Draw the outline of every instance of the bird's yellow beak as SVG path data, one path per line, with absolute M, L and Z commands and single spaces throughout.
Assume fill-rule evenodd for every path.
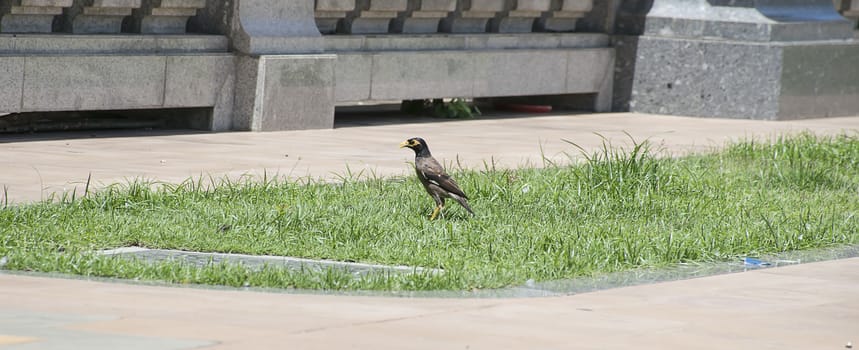
M 402 148 L 410 146 L 409 142 L 407 141 L 403 141 L 403 142 L 399 144 L 399 148 Z

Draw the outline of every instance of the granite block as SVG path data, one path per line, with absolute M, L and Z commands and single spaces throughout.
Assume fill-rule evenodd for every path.
M 818 117 L 853 116 L 859 114 L 859 69 L 856 68 L 859 55 L 859 43 L 838 43 L 828 42 L 814 45 L 788 45 L 783 48 L 782 70 L 778 117 L 780 119 L 792 119 Z
M 0 57 L 0 113 L 10 113 L 19 112 L 21 108 L 23 81 L 24 79 L 24 57 Z
M 707 37 L 733 40 L 754 41 L 841 40 L 853 38 L 852 23 L 842 17 L 835 11 L 832 0 L 770 1 L 763 1 L 745 4 L 734 1 L 692 0 L 655 0 L 646 20 L 645 33 L 652 36 L 687 38 L 700 38 Z
M 336 81 L 335 82 L 335 101 L 340 102 L 363 101 L 370 99 L 372 66 L 373 53 L 353 53 L 351 54 L 338 54 L 335 70 Z
M 755 119 L 776 119 L 778 112 L 778 104 L 782 63 L 781 48 L 777 46 L 709 40 L 672 39 L 641 36 L 638 41 L 636 66 L 630 106 L 631 110 L 637 112 L 708 117 Z
M 236 114 L 233 120 L 233 128 L 257 131 L 273 131 L 333 128 L 335 99 L 334 94 L 336 55 L 266 55 L 258 58 L 252 57 L 240 57 L 238 63 L 236 93 Z
M 373 59 L 371 100 L 398 100 L 449 97 L 464 97 L 471 96 L 475 70 L 473 56 L 474 52 L 393 52 L 376 54 Z
M 473 96 L 489 97 L 506 96 L 541 95 L 559 94 L 566 91 L 568 52 L 564 50 L 529 50 L 517 51 L 502 51 L 478 52 L 472 53 L 477 62 L 476 69 L 477 69 Z
M 611 49 L 602 48 L 604 49 L 592 49 L 572 50 L 568 51 L 567 66 L 565 74 L 566 78 L 566 93 L 570 94 L 602 92 L 606 86 L 613 78 L 615 52 Z
M 24 79 L 22 111 L 64 111 L 151 108 L 163 106 L 166 58 L 162 56 L 37 56 L 27 57 Z
M 233 109 L 236 62 L 235 56 L 226 54 L 217 55 L 167 56 L 164 107 L 171 108 L 202 107 L 213 107 L 212 119 L 208 129 L 216 131 L 230 130 L 231 126 L 231 117 Z
M 314 1 L 257 0 L 227 1 L 209 0 L 206 7 L 190 20 L 189 30 L 227 35 L 230 39 L 232 49 L 240 53 L 248 55 L 308 54 L 322 52 L 322 37 L 317 26 L 314 14 Z

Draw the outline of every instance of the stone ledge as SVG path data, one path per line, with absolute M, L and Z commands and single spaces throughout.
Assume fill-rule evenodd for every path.
M 67 111 L 125 110 L 199 107 L 212 109 L 209 130 L 230 130 L 235 74 L 235 56 L 227 53 L 206 54 L 164 55 L 145 54 L 141 55 L 0 55 L 0 113 Z
M 606 111 L 610 108 L 614 63 L 614 52 L 612 48 L 590 48 L 586 49 L 504 50 L 455 50 L 441 51 L 362 52 L 342 53 L 337 55 L 335 99 L 340 106 L 367 101 L 381 101 L 459 97 L 470 98 L 516 96 L 591 94 L 595 96 L 593 105 L 583 106 L 596 111 Z
M 176 35 L 166 36 L 144 35 L 81 35 L 59 34 L 30 34 L 24 35 L 0 34 L 0 54 L 128 54 L 161 53 L 169 54 L 176 53 L 220 53 L 227 52 L 229 48 L 228 40 L 225 36 L 213 35 Z
M 435 35 L 403 35 L 357 36 L 324 36 L 324 43 L 326 52 L 378 51 L 411 51 L 434 50 L 488 50 L 511 49 L 544 49 L 567 48 L 596 48 L 609 46 L 609 36 L 605 34 L 591 33 L 522 33 L 518 34 L 457 34 Z

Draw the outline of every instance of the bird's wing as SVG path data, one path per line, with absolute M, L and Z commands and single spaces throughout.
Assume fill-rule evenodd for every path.
M 468 198 L 465 194 L 454 180 L 445 172 L 443 167 L 434 159 L 430 158 L 423 162 L 420 162 L 418 169 L 421 173 L 430 183 L 440 187 L 449 192 L 464 198 Z

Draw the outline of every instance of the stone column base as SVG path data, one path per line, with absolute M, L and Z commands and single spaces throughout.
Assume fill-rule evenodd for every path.
M 721 41 L 641 36 L 638 41 L 637 56 L 630 109 L 637 112 L 692 116 L 774 120 L 853 115 L 859 114 L 859 72 L 856 68 L 856 59 L 859 55 L 859 41 L 754 42 L 722 40 Z
M 336 60 L 336 55 L 265 55 L 257 57 L 249 56 L 239 58 L 237 73 L 236 105 L 236 113 L 233 123 L 234 129 L 257 131 L 276 131 L 333 128 L 334 116 L 334 72 Z

